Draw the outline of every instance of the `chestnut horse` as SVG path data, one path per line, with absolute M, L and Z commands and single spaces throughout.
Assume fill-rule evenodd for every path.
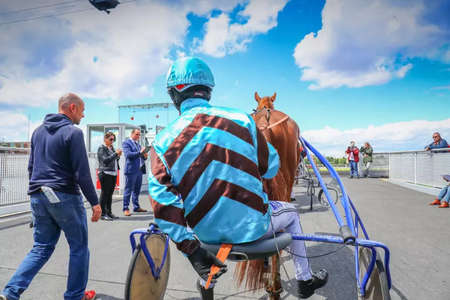
M 296 122 L 287 115 L 280 111 L 275 110 L 273 104 L 276 97 L 276 92 L 273 96 L 260 98 L 257 92 L 255 92 L 255 100 L 259 103 L 255 112 L 252 116 L 258 128 L 262 131 L 268 142 L 274 146 L 278 153 L 280 158 L 280 168 L 276 176 L 270 180 L 264 180 L 265 190 L 268 194 L 270 200 L 284 201 L 289 202 L 295 178 L 297 168 L 300 162 L 301 156 L 301 147 L 299 143 L 300 130 Z
M 276 176 L 272 179 L 268 180 L 264 179 L 264 190 L 268 195 L 270 200 L 274 200 L 290 202 L 290 197 L 295 179 L 296 171 L 301 159 L 301 148 L 299 141 L 300 132 L 297 123 L 287 115 L 280 111 L 275 110 L 273 104 L 276 97 L 276 92 L 273 96 L 260 98 L 257 92 L 255 92 L 255 100 L 259 103 L 256 109 L 252 116 L 255 121 L 256 125 L 266 138 L 266 140 L 274 146 L 278 153 L 280 158 L 280 168 Z M 263 260 L 248 261 L 239 263 L 236 269 L 237 280 L 240 285 L 246 276 L 246 287 L 250 289 L 255 289 L 260 288 L 266 285 L 266 289 L 270 295 L 270 299 L 278 299 L 282 289 L 279 274 L 279 260 L 278 255 L 272 257 L 271 274 L 270 285 L 264 275 L 266 274 Z

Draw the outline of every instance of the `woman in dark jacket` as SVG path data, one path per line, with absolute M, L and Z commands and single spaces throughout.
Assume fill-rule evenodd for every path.
M 114 150 L 113 144 L 115 140 L 115 135 L 111 132 L 107 132 L 104 136 L 104 143 L 99 148 L 97 154 L 99 162 L 98 175 L 101 186 L 100 204 L 102 210 L 102 214 L 101 218 L 104 220 L 111 220 L 119 218 L 112 214 L 111 206 L 112 202 L 112 196 L 115 188 L 116 180 L 119 168 L 119 164 L 118 162 L 122 153 L 121 149 Z

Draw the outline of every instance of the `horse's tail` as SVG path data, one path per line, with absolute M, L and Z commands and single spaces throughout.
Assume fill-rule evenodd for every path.
M 251 260 L 247 261 L 239 262 L 236 267 L 234 277 L 237 282 L 238 286 L 242 285 L 245 278 L 245 288 L 249 290 L 255 291 L 258 289 L 263 288 L 266 282 L 268 277 L 268 268 L 264 264 L 264 260 Z

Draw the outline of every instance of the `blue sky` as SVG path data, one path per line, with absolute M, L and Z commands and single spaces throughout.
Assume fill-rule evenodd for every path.
M 0 4 L 0 44 L 9 46 L 0 48 L 0 140 L 27 140 L 29 123 L 31 130 L 39 125 L 45 115 L 55 111 L 58 97 L 69 91 L 77 92 L 86 101 L 86 118 L 80 124 L 118 122 L 117 105 L 165 102 L 169 100 L 165 87 L 165 75 L 171 61 L 180 56 L 194 55 L 202 58 L 210 65 L 216 80 L 212 104 L 237 107 L 249 113 L 255 107 L 254 92 L 262 96 L 276 94 L 275 108 L 287 113 L 298 122 L 303 135 L 324 152 L 340 156 L 350 140 L 356 140 L 357 145 L 369 140 L 377 151 L 419 150 L 431 140 L 432 131 L 440 131 L 443 137 L 450 141 L 450 5 L 448 1 L 399 1 L 379 0 L 367 2 L 362 0 L 316 1 L 299 0 L 165 1 L 139 0 L 121 4 L 108 15 L 91 8 L 87 0 L 74 1 L 65 5 L 55 0 L 32 1 L 18 0 Z M 157 111 L 143 114 L 129 112 L 122 114 L 122 121 L 137 124 L 165 123 L 168 117 L 164 112 Z M 39 18 L 26 22 L 20 21 L 31 18 Z M 169 120 L 177 115 L 171 112 Z

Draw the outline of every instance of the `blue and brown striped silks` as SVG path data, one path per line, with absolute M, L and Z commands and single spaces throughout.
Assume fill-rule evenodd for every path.
M 160 228 L 169 235 L 181 251 L 189 255 L 198 245 L 193 233 L 201 240 L 208 243 L 241 243 L 253 241 L 261 237 L 267 230 L 270 220 L 270 209 L 267 196 L 264 192 L 261 179 L 275 176 L 279 167 L 279 158 L 277 152 L 265 139 L 249 115 L 234 109 L 211 106 L 208 102 L 202 99 L 188 99 L 181 104 L 181 115 L 166 128 L 156 136 L 150 155 L 151 159 L 151 172 L 149 172 L 149 191 L 156 221 Z

